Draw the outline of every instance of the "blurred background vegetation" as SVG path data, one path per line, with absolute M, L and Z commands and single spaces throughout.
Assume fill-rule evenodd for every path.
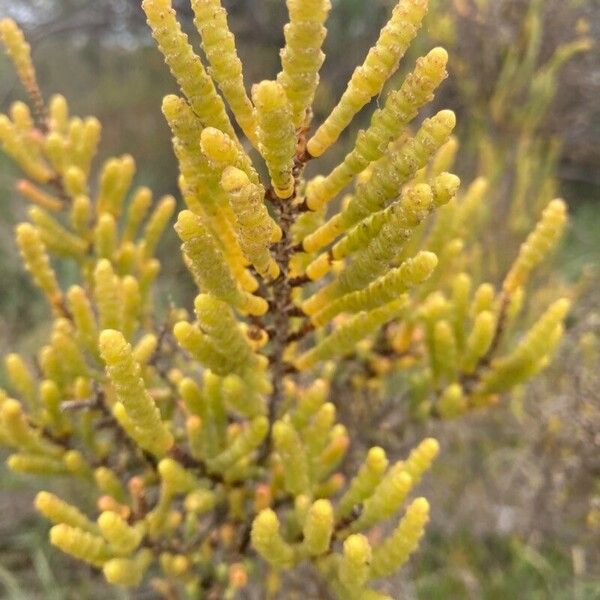
M 455 168 L 466 183 L 483 174 L 492 182 L 488 200 L 491 226 L 481 244 L 489 263 L 487 271 L 499 275 L 548 197 L 561 194 L 569 203 L 572 216 L 570 233 L 555 261 L 551 287 L 570 285 L 578 297 L 567 336 L 552 367 L 493 411 L 399 436 L 394 430 L 381 434 L 400 451 L 425 433 L 439 437 L 444 451 L 424 490 L 435 510 L 422 551 L 389 591 L 397 598 L 538 599 L 600 599 L 600 286 L 597 272 L 600 256 L 600 57 L 596 40 L 600 39 L 600 4 L 595 0 L 433 0 L 422 36 L 401 67 L 400 76 L 408 70 L 417 54 L 439 44 L 450 50 L 449 76 L 430 111 L 449 106 L 458 114 L 460 148 Z M 176 89 L 147 31 L 138 0 L 0 0 L 0 16 L 13 16 L 27 32 L 44 94 L 63 93 L 77 115 L 95 114 L 103 124 L 102 156 L 131 153 L 138 164 L 137 180 L 159 193 L 176 193 L 176 169 L 167 128 L 160 113 L 161 98 Z M 96 599 L 114 597 L 94 574 L 49 549 L 45 525 L 31 510 L 33 492 L 26 479 L 1 471 L 0 499 L 0 598 Z M 11 230 L 26 211 L 13 189 L 16 171 L 3 155 L 0 159 L 0 352 L 16 348 L 27 352 L 44 333 L 45 308 L 21 269 Z M 325 47 L 327 57 L 316 102 L 316 123 L 332 108 L 355 65 L 361 62 L 391 8 L 392 0 L 334 0 Z M 286 12 L 284 0 L 224 0 L 245 66 L 246 82 L 274 77 L 279 68 L 278 54 Z M 190 295 L 173 236 L 167 236 L 159 295 L 162 303 Z M 22 94 L 7 60 L 0 58 L 0 113 Z M 191 31 L 191 10 L 186 0 L 174 2 L 187 30 Z M 285 597 L 320 598 L 301 583 L 298 597 L 290 590 Z M 323 160 L 325 169 L 339 159 L 340 149 Z M 154 598 L 152 590 L 140 590 L 135 598 Z M 355 137 L 356 129 L 345 134 L 347 144 Z

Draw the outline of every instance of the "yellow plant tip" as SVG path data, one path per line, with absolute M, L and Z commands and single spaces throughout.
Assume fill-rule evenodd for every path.
M 271 238 L 270 240 L 272 244 L 274 244 L 280 241 L 281 241 L 283 232 L 281 228 L 277 223 L 273 223 L 272 228 Z
M 31 407 L 35 406 L 37 396 L 36 387 L 36 383 L 26 363 L 21 356 L 15 353 L 10 353 L 5 358 L 5 367 L 7 376 L 11 385 L 19 394 L 26 403 Z
M 113 330 L 105 330 L 100 333 L 99 342 L 100 353 L 106 365 L 106 372 L 115 389 L 117 397 L 124 410 L 119 414 L 126 419 L 122 423 L 128 424 L 127 432 L 139 444 L 147 450 L 158 456 L 163 455 L 174 443 L 173 437 L 161 419 L 160 413 L 153 399 L 148 392 L 140 375 L 140 366 L 134 359 L 131 347 L 120 332 Z
M 278 198 L 286 199 L 291 196 L 295 185 L 293 176 L 294 156 L 296 149 L 296 137 L 292 117 L 291 107 L 282 86 L 274 81 L 264 81 L 252 87 L 252 96 L 257 112 L 259 148 L 266 163 L 274 190 Z
M 374 447 L 369 450 L 367 457 L 368 464 L 373 466 L 384 463 L 387 459 L 386 458 L 386 454 L 384 449 L 380 447 Z
M 423 534 L 425 526 L 429 519 L 429 504 L 425 498 L 416 498 L 409 506 L 398 526 L 388 538 L 374 550 L 371 564 L 370 577 L 375 578 L 390 575 L 404 564 L 416 549 Z
M 554 312 L 558 317 L 560 319 L 564 318 L 570 310 L 572 304 L 571 300 L 565 298 L 557 300 L 554 304 L 552 308 Z
M 396 198 L 400 187 L 416 174 L 419 169 L 424 167 L 429 159 L 448 139 L 455 124 L 454 113 L 450 111 L 441 111 L 432 117 L 424 121 L 415 136 L 407 139 L 398 145 L 392 145 L 388 150 L 373 166 L 373 174 L 368 180 L 358 186 L 355 194 L 339 215 L 342 230 L 346 230 L 375 212 L 383 209 L 386 203 Z M 413 194 L 422 194 L 426 188 L 419 184 L 411 187 Z
M 494 337 L 496 326 L 496 317 L 490 310 L 483 310 L 476 315 L 472 330 L 466 341 L 466 350 L 462 360 L 464 370 L 469 373 L 475 369 L 478 362 L 488 351 Z
M 304 525 L 303 534 L 304 538 L 303 543 L 304 548 L 309 555 L 316 556 L 323 554 L 328 550 L 333 532 L 334 520 L 333 509 L 329 500 L 322 499 L 316 501 L 310 508 Z
M 328 221 L 314 232 L 304 238 L 303 243 L 303 250 L 308 253 L 316 252 L 337 238 L 344 231 L 344 227 L 342 223 L 342 217 L 340 214 L 336 214 Z
M 200 59 L 194 52 L 185 34 L 177 20 L 170 0 L 143 0 L 142 7 L 145 12 L 149 26 L 170 70 L 197 116 L 205 125 L 214 127 L 224 132 L 232 138 L 236 139 L 235 133 L 228 116 L 223 101 L 216 91 L 213 81 L 206 71 Z
M 334 170 L 326 177 L 315 177 L 307 187 L 307 205 L 313 210 L 318 210 L 331 200 L 356 176 L 359 184 L 366 183 L 372 174 L 375 163 L 385 153 L 389 143 L 397 141 L 401 136 L 407 124 L 415 118 L 420 108 L 432 99 L 435 90 L 447 75 L 445 68 L 446 62 L 438 51 L 434 50 L 427 55 L 418 59 L 414 70 L 405 79 L 400 88 L 389 93 L 383 107 L 374 112 L 369 128 L 358 133 L 354 148 Z
M 57 198 L 45 192 L 27 180 L 22 179 L 17 182 L 16 190 L 29 201 L 41 207 L 56 212 L 63 210 L 63 203 Z
M 420 480 L 423 474 L 430 468 L 432 463 L 439 453 L 439 442 L 433 438 L 425 438 L 416 448 L 412 450 L 408 458 L 404 464 L 404 468 L 411 477 L 413 485 L 416 485 Z
M 67 194 L 72 198 L 82 195 L 87 194 L 88 190 L 86 175 L 82 169 L 76 166 L 70 166 L 66 171 L 64 175 L 64 183 Z
M 69 119 L 69 107 L 66 98 L 60 94 L 55 94 L 50 98 L 49 105 L 49 116 L 50 118 L 49 123 L 50 129 L 58 131 L 66 131 Z
M 55 523 L 63 523 L 93 533 L 97 533 L 97 526 L 75 507 L 65 502 L 53 494 L 41 491 L 37 494 L 34 500 L 34 505 L 37 510 L 47 518 Z
M 122 336 L 117 330 L 105 330 L 100 333 L 99 340 L 100 351 L 106 359 L 111 361 L 118 360 L 123 351 L 122 340 Z
M 295 554 L 293 548 L 281 537 L 279 519 L 274 511 L 270 509 L 263 509 L 255 518 L 252 526 L 251 535 L 252 545 L 261 556 L 268 562 L 275 566 L 289 566 L 294 562 Z
M 313 282 L 321 278 L 327 274 L 331 268 L 331 258 L 327 253 L 322 254 L 309 265 L 306 270 L 306 274 Z
M 420 252 L 417 256 L 404 262 L 400 267 L 391 270 L 386 274 L 376 279 L 365 288 L 361 290 L 343 295 L 338 299 L 325 306 L 321 311 L 312 316 L 312 322 L 319 327 L 325 324 L 338 314 L 345 311 L 354 313 L 364 310 L 372 310 L 400 298 L 402 294 L 414 286 L 426 280 L 431 274 L 437 264 L 436 254 Z M 378 275 L 376 271 L 370 275 Z M 341 276 L 346 275 L 343 271 Z
M 234 167 L 226 167 L 221 178 L 221 186 L 228 195 L 229 205 L 235 217 L 236 235 L 241 250 L 244 255 L 254 266 L 260 275 L 270 277 L 277 276 L 279 269 L 272 257 L 269 249 L 274 233 L 279 228 L 270 216 L 264 203 L 264 191 L 262 187 L 251 183 L 246 173 Z
M 448 61 L 448 52 L 442 47 L 435 47 L 430 51 L 428 55 L 431 59 L 437 63 L 445 66 Z
M 231 140 L 221 131 L 213 127 L 207 127 L 201 131 L 200 143 L 201 151 L 212 160 L 225 163 L 233 163 L 236 157 L 236 150 Z
M 352 534 L 345 539 L 343 546 L 343 555 L 339 564 L 338 573 L 340 580 L 349 592 L 357 589 L 361 589 L 368 578 L 372 556 L 372 551 L 368 540 L 363 534 Z
M 390 516 L 401 506 L 413 485 L 412 477 L 405 471 L 403 463 L 396 463 L 384 476 L 375 488 L 371 490 L 372 494 L 365 500 L 362 512 L 359 518 L 352 524 L 351 529 L 354 532 L 358 532 L 386 519 Z
M 31 130 L 34 125 L 29 107 L 25 103 L 18 101 L 11 103 L 10 110 L 10 114 L 13 121 L 18 128 L 22 130 Z
M 102 538 L 84 531 L 78 528 L 67 525 L 63 523 L 53 526 L 50 531 L 50 542 L 59 548 L 64 552 L 93 565 L 100 567 L 108 560 L 114 556 L 110 548 Z
M 194 22 L 201 36 L 203 49 L 210 65 L 210 74 L 221 90 L 237 121 L 248 139 L 256 146 L 256 119 L 253 106 L 245 91 L 242 69 L 242 64 L 237 54 L 234 37 L 228 26 L 226 10 L 221 6 L 221 0 L 193 0 Z
M 162 98 L 161 109 L 164 115 L 172 118 L 178 111 L 179 104 L 181 100 L 177 95 L 173 94 L 168 94 Z
M 509 294 L 514 293 L 516 289 L 523 286 L 528 279 L 531 272 L 546 256 L 557 243 L 561 236 L 567 220 L 567 208 L 565 202 L 560 199 L 555 199 L 548 204 L 535 228 L 521 246 L 518 257 L 513 264 L 504 281 L 503 286 L 504 291 Z
M 394 9 L 391 18 L 381 31 L 379 38 L 368 54 L 364 63 L 355 70 L 341 99 L 330 115 L 308 142 L 307 149 L 311 155 L 317 157 L 323 154 L 330 146 L 336 142 L 342 132 L 349 124 L 355 115 L 375 96 L 380 93 L 386 80 L 395 72 L 402 57 L 416 34 L 427 11 L 427 0 L 400 0 Z
M 279 265 L 272 259 L 271 259 L 269 263 L 269 266 L 267 272 L 268 277 L 272 280 L 275 280 L 280 274 L 281 273 Z
M 120 157 L 108 159 L 103 166 L 100 175 L 100 183 L 97 201 L 97 212 L 99 215 L 105 212 L 109 213 L 116 218 L 120 215 L 125 197 L 131 185 L 135 172 L 135 162 L 130 155 L 124 155 Z
M 37 206 L 31 206 L 28 211 L 29 217 L 37 227 L 40 233 L 42 239 L 49 251 L 60 256 L 69 256 L 76 259 L 80 258 L 88 250 L 89 244 L 87 241 L 69 231 L 56 219 L 43 209 Z
M 451 130 L 455 129 L 456 123 L 456 117 L 455 113 L 451 110 L 446 109 L 437 113 L 437 117 L 440 123 L 447 128 Z
M 376 330 L 385 323 L 402 313 L 406 307 L 407 297 L 401 298 L 374 309 L 361 312 L 351 318 L 313 348 L 308 350 L 298 357 L 295 364 L 298 369 L 302 370 L 310 368 L 320 361 L 327 360 L 336 356 L 343 356 L 351 352 L 357 343 Z
M 324 60 L 324 53 L 320 50 L 327 31 L 323 25 L 331 8 L 330 0 L 287 0 L 290 21 L 284 28 L 286 44 L 281 53 L 282 70 L 277 79 L 284 89 L 292 107 L 294 125 L 298 128 L 305 124 L 307 117 L 307 112 L 311 106 L 319 79 L 318 72 Z
M 432 187 L 435 205 L 439 207 L 448 203 L 451 199 L 455 197 L 460 187 L 461 182 L 459 177 L 450 173 L 443 172 L 436 177 L 432 183 Z
M 50 260 L 39 229 L 28 223 L 22 223 L 16 226 L 16 236 L 21 255 L 27 269 L 36 283 L 46 295 L 51 305 L 56 307 L 62 300 L 62 293 L 59 287 L 56 275 L 50 264 Z
M 175 324 L 173 328 L 173 333 L 175 337 L 179 340 L 184 339 L 187 335 L 192 325 L 186 321 L 182 321 Z
M 448 386 L 443 392 L 438 403 L 438 408 L 442 417 L 445 418 L 453 418 L 463 413 L 467 408 L 467 399 L 466 399 L 461 385 L 456 383 Z
M 564 331 L 563 322 L 570 308 L 571 302 L 564 298 L 556 301 L 548 308 L 523 337 L 515 349 L 511 351 L 508 355 L 496 358 L 482 377 L 476 390 L 476 394 L 478 398 L 497 392 L 504 391 L 514 386 L 542 370 L 547 365 L 548 359 L 560 341 Z
M 495 298 L 495 291 L 493 286 L 488 283 L 482 283 L 477 289 L 475 293 L 473 305 L 473 312 L 477 314 L 482 311 L 491 309 Z
M 35 80 L 35 71 L 31 59 L 31 49 L 24 36 L 22 31 L 13 19 L 9 18 L 3 18 L 0 22 L 0 39 L 5 48 L 6 52 L 13 63 L 18 76 L 28 93 L 37 90 L 37 84 Z
M 411 505 L 414 512 L 420 514 L 427 514 L 430 509 L 429 503 L 426 498 L 421 497 L 414 500 Z
M 344 555 L 350 557 L 362 557 L 370 554 L 370 547 L 367 538 L 361 534 L 353 534 L 346 539 L 343 544 L 344 550 Z
M 215 471 L 223 471 L 231 467 L 237 462 L 242 459 L 249 456 L 264 441 L 269 429 L 269 423 L 267 418 L 263 416 L 259 416 L 254 418 L 246 429 L 236 436 L 229 448 L 210 460 L 208 465 Z
M 119 554 L 130 555 L 138 546 L 142 540 L 144 532 L 142 528 L 130 526 L 125 519 L 117 513 L 112 511 L 103 511 L 98 518 L 98 527 L 103 536 Z
M 439 452 L 440 447 L 439 443 L 436 439 L 432 438 L 426 438 L 422 443 L 428 455 L 435 457 Z
M 232 166 L 225 169 L 221 178 L 221 184 L 225 192 L 231 192 L 236 191 L 249 184 L 250 181 L 247 175 L 241 170 Z
M 310 487 L 310 478 L 307 455 L 300 437 L 296 429 L 289 423 L 282 421 L 278 421 L 273 425 L 272 432 L 272 436 L 275 447 L 283 462 L 284 470 L 285 486 L 288 491 L 296 496 L 307 492 Z
M 21 415 L 22 411 L 21 406 L 17 400 L 7 399 L 2 405 L 0 409 L 2 413 L 2 416 L 6 419 L 11 419 L 20 415 Z
M 268 303 L 263 299 L 245 292 L 235 278 L 224 256 L 219 243 L 202 217 L 188 210 L 184 210 L 179 213 L 175 228 L 183 243 L 182 248 L 186 264 L 198 285 L 211 293 L 244 312 L 255 315 L 263 315 L 268 309 Z
M 49 457 L 36 454 L 19 453 L 10 455 L 7 461 L 7 465 L 10 470 L 17 473 L 23 473 L 41 476 L 56 475 L 65 475 L 66 469 L 62 461 Z
M 142 561 L 133 559 L 119 558 L 110 559 L 102 567 L 103 574 L 107 582 L 111 584 L 127 587 L 134 587 L 139 585 L 143 577 L 145 570 L 145 565 L 151 560 L 152 556 L 148 556 Z
M 68 450 L 63 457 L 63 461 L 66 467 L 69 472 L 77 475 L 88 476 L 90 472 L 90 468 L 88 463 L 80 452 L 76 450 Z

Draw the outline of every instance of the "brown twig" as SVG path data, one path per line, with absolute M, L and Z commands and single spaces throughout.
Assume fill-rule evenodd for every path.
M 48 181 L 48 185 L 54 188 L 55 193 L 63 203 L 65 206 L 69 204 L 71 200 L 65 189 L 62 177 L 59 173 L 55 173 L 57 174 Z
M 306 130 L 301 129 L 298 134 L 297 152 L 294 161 L 293 173 L 294 179 L 294 189 L 290 198 L 283 201 L 275 197 L 272 188 L 268 188 L 266 195 L 272 200 L 273 206 L 278 214 L 278 220 L 282 233 L 281 239 L 273 247 L 273 256 L 280 269 L 280 275 L 271 284 L 271 299 L 269 306 L 272 321 L 269 325 L 270 341 L 270 368 L 273 384 L 273 390 L 268 403 L 268 416 L 271 424 L 276 420 L 284 389 L 284 377 L 295 369 L 284 360 L 284 351 L 289 342 L 291 317 L 303 317 L 307 316 L 292 302 L 293 281 L 288 278 L 290 260 L 296 251 L 297 245 L 292 244 L 291 229 L 298 215 L 298 204 L 294 203 L 305 164 L 311 157 L 306 150 Z M 269 453 L 271 442 L 270 434 L 259 451 L 258 462 L 264 461 Z
M 295 213 L 290 202 L 281 202 L 276 205 L 279 209 L 279 223 L 282 230 L 282 237 L 274 249 L 274 257 L 279 266 L 281 272 L 279 277 L 272 283 L 272 291 L 273 295 L 271 311 L 273 316 L 272 326 L 274 333 L 271 343 L 271 371 L 273 379 L 273 391 L 269 404 L 269 416 L 271 423 L 275 420 L 279 403 L 283 393 L 283 377 L 285 369 L 285 363 L 283 356 L 289 331 L 290 314 L 287 309 L 291 303 L 291 288 L 288 277 L 289 262 L 291 255 L 289 240 L 291 234 L 290 230 L 295 218 Z
M 499 313 L 495 331 L 490 347 L 485 355 L 480 359 L 479 364 L 482 366 L 487 366 L 497 350 L 502 338 L 506 325 L 506 321 L 511 298 L 509 294 L 503 291 L 501 295 Z
M 306 199 L 304 199 L 299 203 L 296 208 L 299 213 L 303 213 L 311 211 L 311 210 L 308 205 Z M 300 246 L 301 248 L 301 243 Z
M 307 320 L 300 329 L 290 334 L 285 342 L 289 343 L 301 340 L 303 338 L 314 330 L 315 328 L 314 324 L 311 321 Z
M 71 411 L 102 409 L 102 403 L 100 394 L 95 394 L 95 395 L 85 399 L 75 400 L 69 400 L 61 402 L 60 406 L 60 410 L 64 412 Z
M 303 312 L 301 308 L 291 304 L 284 309 L 289 317 L 306 317 L 306 313 Z
M 289 280 L 289 283 L 291 287 L 299 287 L 311 281 L 309 277 L 305 274 L 298 276 Z

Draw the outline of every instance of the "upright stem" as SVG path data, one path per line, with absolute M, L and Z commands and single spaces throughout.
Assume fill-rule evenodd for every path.
M 296 213 L 292 201 L 283 201 L 278 204 L 279 214 L 279 222 L 282 232 L 282 237 L 274 249 L 274 257 L 280 268 L 280 275 L 272 284 L 273 299 L 271 308 L 273 316 L 273 337 L 271 341 L 271 370 L 273 382 L 273 391 L 269 404 L 269 417 L 271 424 L 277 417 L 277 410 L 282 398 L 283 390 L 283 380 L 287 367 L 283 359 L 283 355 L 289 334 L 291 299 L 291 287 L 288 275 L 289 271 L 289 262 L 292 255 L 291 244 L 291 227 L 295 219 Z
M 271 339 L 270 370 L 272 375 L 273 391 L 269 400 L 268 411 L 269 420 L 271 424 L 277 419 L 279 407 L 283 397 L 283 381 L 285 376 L 289 371 L 289 365 L 285 362 L 283 357 L 286 346 L 290 340 L 290 319 L 294 311 L 291 294 L 293 286 L 289 276 L 289 263 L 296 250 L 292 242 L 292 227 L 299 213 L 299 204 L 295 202 L 300 181 L 306 163 L 311 157 L 305 151 L 305 131 L 300 131 L 294 169 L 294 190 L 291 197 L 285 200 L 273 199 L 273 205 L 278 214 L 278 220 L 282 233 L 281 240 L 274 245 L 273 250 L 274 258 L 280 269 L 280 273 L 276 280 L 271 284 L 272 298 L 270 311 L 273 316 L 271 324 L 272 335 Z M 269 435 L 259 460 L 267 457 L 270 448 L 271 440 Z

